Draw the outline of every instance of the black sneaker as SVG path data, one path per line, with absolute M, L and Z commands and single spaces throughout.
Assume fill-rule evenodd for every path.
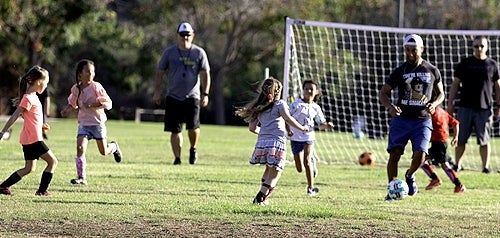
M 116 146 L 116 150 L 117 151 L 113 152 L 114 158 L 117 163 L 120 163 L 122 159 L 122 154 L 119 146 L 117 142 L 116 141 L 112 141 L 109 143 L 114 143 Z
M 176 157 L 174 161 L 173 165 L 181 165 L 181 159 L 178 157 Z
M 198 158 L 196 148 L 191 148 L 190 150 L 189 163 L 191 164 L 195 164 Z
M 482 173 L 488 174 L 491 173 L 490 169 L 487 168 L 483 168 Z

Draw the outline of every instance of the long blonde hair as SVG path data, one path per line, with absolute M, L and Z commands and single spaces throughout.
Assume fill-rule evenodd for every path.
M 46 79 L 49 75 L 49 72 L 45 69 L 39 66 L 40 65 L 36 65 L 29 69 L 27 73 L 22 76 L 19 80 L 18 98 L 13 99 L 14 106 L 18 106 L 20 101 L 23 96 L 27 91 L 28 87 L 33 84 L 37 81 Z
M 243 107 L 237 109 L 234 113 L 244 119 L 244 121 L 249 122 L 253 119 L 257 118 L 260 113 L 267 110 L 273 106 L 275 101 L 280 99 L 282 90 L 282 83 L 278 80 L 272 77 L 269 77 L 263 81 L 260 87 L 260 91 L 256 98 L 247 104 Z

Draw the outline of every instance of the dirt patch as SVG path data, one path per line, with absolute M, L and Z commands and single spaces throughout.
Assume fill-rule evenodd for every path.
M 354 233 L 344 230 L 340 230 L 335 226 L 316 225 L 314 224 L 295 226 L 275 226 L 263 224 L 244 224 L 240 225 L 211 222 L 203 222 L 197 223 L 190 221 L 166 221 L 160 224 L 150 224 L 145 221 L 141 223 L 128 224 L 108 222 L 110 223 L 79 223 L 71 222 L 49 223 L 41 221 L 37 222 L 15 221 L 0 224 L 0 237 L 17 237 L 21 236 L 32 237 L 330 237 L 334 236 L 349 237 L 376 237 L 376 232 L 359 231 Z M 383 237 L 388 237 L 387 234 Z

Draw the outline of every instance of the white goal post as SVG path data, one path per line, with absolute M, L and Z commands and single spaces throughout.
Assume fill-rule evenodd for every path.
M 422 57 L 439 68 L 443 77 L 446 95 L 444 105 L 446 109 L 448 91 L 453 79 L 453 69 L 461 59 L 473 55 L 471 46 L 474 35 L 486 35 L 490 41 L 489 56 L 496 60 L 500 60 L 500 31 L 485 31 L 421 29 L 399 28 L 323 22 L 286 18 L 285 38 L 283 98 L 290 102 L 302 96 L 301 84 L 303 80 L 312 79 L 319 83 L 323 96 L 319 102 L 328 120 L 334 122 L 335 128 L 329 131 L 318 131 L 315 146 L 316 152 L 321 161 L 326 163 L 347 164 L 357 163 L 358 156 L 366 150 L 375 154 L 377 165 L 385 165 L 389 156 L 386 150 L 389 115 L 378 99 L 379 90 L 392 70 L 404 62 L 403 39 L 407 34 L 416 33 L 423 37 L 425 49 Z M 481 170 L 482 168 L 475 136 L 468 141 L 464 163 L 464 169 Z M 490 167 L 494 171 L 500 170 L 500 123 L 495 121 L 491 142 L 492 153 Z M 411 154 L 411 145 L 409 142 L 399 165 L 409 165 Z M 451 158 L 455 157 L 454 149 L 450 146 L 447 151 Z M 362 132 L 354 136 L 353 131 L 358 129 Z

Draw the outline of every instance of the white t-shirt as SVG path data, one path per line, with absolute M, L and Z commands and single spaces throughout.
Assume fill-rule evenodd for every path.
M 321 108 L 318 104 L 314 102 L 310 103 L 305 103 L 302 99 L 298 99 L 290 105 L 290 112 L 291 116 L 295 118 L 300 124 L 304 125 L 308 125 L 310 129 L 308 132 L 303 132 L 293 127 L 289 127 L 293 134 L 290 138 L 290 140 L 303 142 L 306 141 L 315 141 L 315 133 L 313 129 L 316 123 L 318 124 L 322 124 L 326 123 L 326 119 L 323 113 Z

